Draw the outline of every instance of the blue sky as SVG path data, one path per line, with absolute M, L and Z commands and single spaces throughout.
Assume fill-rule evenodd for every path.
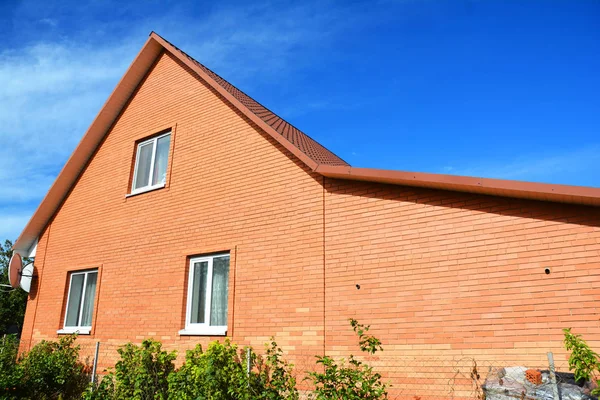
M 153 29 L 325 145 L 354 166 L 490 177 L 600 187 L 600 0 L 567 1 L 417 0 L 264 2 L 146 1 L 136 4 L 120 1 L 1 1 L 0 6 L 0 175 L 0 239 L 16 239 L 82 135 Z

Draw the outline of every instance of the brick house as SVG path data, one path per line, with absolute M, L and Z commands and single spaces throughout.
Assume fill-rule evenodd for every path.
M 21 254 L 35 256 L 36 276 L 28 302 L 22 339 L 33 342 L 75 331 L 80 333 L 79 341 L 122 343 L 152 337 L 163 341 L 165 347 L 183 349 L 224 337 L 259 347 L 272 335 L 299 366 L 317 354 L 346 355 L 357 347 L 347 322 L 350 316 L 370 325 L 386 349 L 377 364 L 394 383 L 409 372 L 393 360 L 409 356 L 459 357 L 476 355 L 487 360 L 540 361 L 548 350 L 561 353 L 562 328 L 571 327 L 600 349 L 600 189 L 431 174 L 353 168 L 340 158 L 153 32 L 77 147 L 13 248 Z

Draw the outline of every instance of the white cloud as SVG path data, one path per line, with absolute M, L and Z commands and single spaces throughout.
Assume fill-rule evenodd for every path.
M 33 210 L 4 210 L 0 209 L 0 235 L 2 243 L 7 239 L 13 242 L 15 241 L 23 228 L 31 216 Z
M 41 42 L 23 49 L 3 51 L 0 55 L 0 129 L 0 179 L 3 183 L 0 187 L 0 206 L 9 206 L 18 213 L 21 206 L 31 210 L 32 204 L 37 204 L 43 196 L 117 80 L 128 64 L 126 53 L 132 58 L 136 50 L 123 47 L 93 48 L 74 43 L 45 43 Z M 21 215 L 13 218 L 5 215 L 4 223 L 14 230 L 15 224 L 28 220 Z
M 332 8 L 328 2 L 305 2 L 286 6 L 267 2 L 239 7 L 218 8 L 201 20 L 192 19 L 183 12 L 175 11 L 166 18 L 154 22 L 151 28 L 212 69 L 235 83 L 251 84 L 256 75 L 270 76 L 274 79 L 281 75 L 310 64 L 330 45 L 338 35 L 351 26 L 359 27 L 358 14 L 342 7 Z M 178 21 L 178 25 L 174 26 L 172 21 Z M 182 23 L 187 29 L 181 29 Z
M 51 27 L 55 27 L 58 26 L 58 22 L 56 19 L 48 18 L 43 18 L 38 21 L 39 23 L 47 25 Z

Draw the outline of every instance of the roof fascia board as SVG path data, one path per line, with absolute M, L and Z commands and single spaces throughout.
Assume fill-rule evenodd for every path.
M 45 196 L 19 237 L 13 245 L 13 249 L 20 253 L 26 253 L 44 229 L 74 184 L 112 125 L 148 71 L 163 48 L 154 38 L 149 37 L 145 44 L 135 58 L 95 118 Z
M 363 181 L 438 189 L 510 197 L 559 202 L 600 206 L 600 188 L 565 185 L 560 185 L 519 181 L 436 174 L 348 167 L 344 166 L 332 166 L 320 165 L 315 171 L 324 176 L 333 178 Z
M 286 149 L 308 166 L 313 171 L 317 168 L 319 164 L 306 155 L 299 149 L 294 146 L 274 129 L 251 111 L 241 102 L 237 99 L 207 74 L 195 63 L 158 35 L 152 32 L 150 36 L 157 41 L 171 54 L 197 74 L 200 78 L 206 82 L 229 102 L 242 112 L 248 118 L 274 139 Z

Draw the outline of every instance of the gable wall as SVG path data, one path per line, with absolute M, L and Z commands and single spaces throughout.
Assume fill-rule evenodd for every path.
M 36 265 L 42 275 L 39 288 L 29 300 L 24 338 L 34 340 L 55 337 L 64 317 L 68 271 L 90 267 L 101 267 L 93 334 L 80 340 L 123 343 L 151 337 L 161 339 L 167 347 L 189 347 L 198 342 L 205 343 L 216 338 L 179 336 L 178 331 L 184 327 L 188 256 L 231 249 L 230 300 L 230 336 L 235 342 L 255 344 L 261 350 L 269 335 L 277 335 L 287 352 L 305 351 L 313 355 L 322 352 L 323 291 L 317 282 L 322 282 L 323 260 L 323 198 L 322 177 L 313 175 L 281 146 L 233 109 L 168 55 L 162 55 L 152 71 L 113 128 L 42 237 Z M 166 188 L 127 198 L 136 141 L 171 125 L 177 124 L 172 140 L 170 176 Z
M 384 352 L 373 362 L 396 382 L 404 382 L 404 388 L 414 385 L 413 395 L 431 395 L 433 390 L 447 388 L 449 381 L 455 378 L 457 365 L 462 365 L 462 377 L 468 377 L 473 357 L 483 373 L 490 367 L 525 365 L 547 368 L 546 352 L 553 351 L 560 370 L 567 371 L 562 329 L 571 327 L 595 348 L 600 348 L 600 208 L 576 206 L 362 182 L 326 179 L 326 197 L 326 314 L 326 346 L 330 354 L 344 355 L 357 350 L 347 320 L 352 317 L 372 326 L 371 332 L 383 340 Z M 544 269 L 550 267 L 551 273 L 546 275 Z
M 101 275 L 92 336 L 79 338 L 80 343 L 104 342 L 103 366 L 114 364 L 116 344 L 152 337 L 162 340 L 166 347 L 183 349 L 215 339 L 211 337 L 181 337 L 176 333 L 183 327 L 188 256 L 231 249 L 230 308 L 230 336 L 236 343 L 251 344 L 258 348 L 273 334 L 301 371 L 312 368 L 315 354 L 344 355 L 357 350 L 346 319 L 353 317 L 372 326 L 372 332 L 383 340 L 385 351 L 374 363 L 396 382 L 414 370 L 409 357 L 432 357 L 430 367 L 446 382 L 453 371 L 445 368 L 469 356 L 495 367 L 530 361 L 538 365 L 550 349 L 564 362 L 561 328 L 571 327 L 599 348 L 600 326 L 598 306 L 600 302 L 600 212 L 592 208 L 331 179 L 312 174 L 294 157 L 227 104 L 168 55 L 163 55 L 130 103 L 40 239 L 36 264 L 41 278 L 29 301 L 23 338 L 32 341 L 55 337 L 64 316 L 68 271 L 99 266 Z M 175 124 L 167 188 L 127 198 L 136 140 Z M 424 385 L 419 377 L 414 387 Z

